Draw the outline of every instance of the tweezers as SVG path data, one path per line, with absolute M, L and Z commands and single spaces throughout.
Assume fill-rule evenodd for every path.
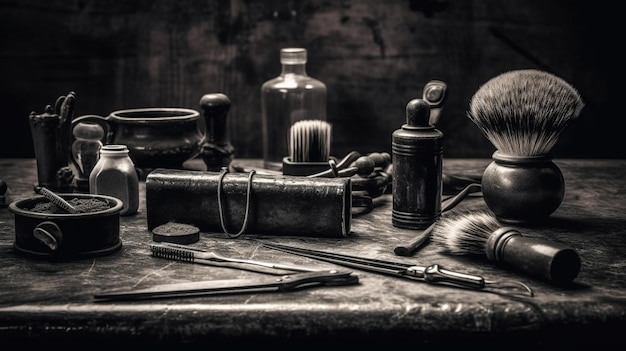
M 94 295 L 94 300 L 98 302 L 113 301 L 129 301 L 178 297 L 192 297 L 216 295 L 225 295 L 245 293 L 278 292 L 289 292 L 307 288 L 323 286 L 340 286 L 357 284 L 359 280 L 357 276 L 348 271 L 342 270 L 322 270 L 314 272 L 297 273 L 275 277 L 269 277 L 265 276 L 252 279 L 241 279 L 215 280 L 157 285 L 146 289 L 124 290 L 105 292 Z
M 359 269 L 366 271 L 395 277 L 410 280 L 424 282 L 432 284 L 440 284 L 476 290 L 483 290 L 497 293 L 499 289 L 507 289 L 514 294 L 524 294 L 532 297 L 534 294 L 532 289 L 524 283 L 517 281 L 501 281 L 487 280 L 480 276 L 473 275 L 451 271 L 443 268 L 436 264 L 425 266 L 421 266 L 374 259 L 369 259 L 341 254 L 270 243 L 260 242 L 263 246 L 269 248 L 301 256 L 312 258 L 342 266 Z

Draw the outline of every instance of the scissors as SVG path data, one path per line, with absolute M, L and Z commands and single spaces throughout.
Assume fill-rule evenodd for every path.
M 414 281 L 418 281 L 433 284 L 439 284 L 485 291 L 496 292 L 500 289 L 510 289 L 514 293 L 525 294 L 532 297 L 534 294 L 532 289 L 524 283 L 517 281 L 503 281 L 487 280 L 480 276 L 456 272 L 445 269 L 436 264 L 425 266 L 413 265 L 389 261 L 365 258 L 290 246 L 271 243 L 265 243 L 260 243 L 265 247 L 301 256 L 312 258 L 331 263 L 343 266 Z
M 349 271 L 332 269 L 313 272 L 297 273 L 270 277 L 266 276 L 249 279 L 237 279 L 215 280 L 157 285 L 146 289 L 123 290 L 104 292 L 94 295 L 95 302 L 114 301 L 131 301 L 164 298 L 181 297 L 187 297 L 247 293 L 274 292 L 289 292 L 307 288 L 322 286 L 340 286 L 357 284 L 360 279 Z

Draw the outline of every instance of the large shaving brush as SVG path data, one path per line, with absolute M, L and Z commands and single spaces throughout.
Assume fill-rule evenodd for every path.
M 540 279 L 557 284 L 566 284 L 572 282 L 578 274 L 581 266 L 580 258 L 575 250 L 563 244 L 540 238 L 523 236 L 516 228 L 502 225 L 492 214 L 486 211 L 474 211 L 445 217 L 435 224 L 431 236 L 432 242 L 444 248 L 447 253 L 454 255 L 486 257 L 490 261 Z
M 492 156 L 494 161 L 485 169 L 482 179 L 482 190 L 486 204 L 501 222 L 517 224 L 541 221 L 552 214 L 560 205 L 564 196 L 564 180 L 561 171 L 552 161 L 553 157 L 551 151 L 565 128 L 580 115 L 584 105 L 578 92 L 568 83 L 555 75 L 537 70 L 528 69 L 505 72 L 489 80 L 478 89 L 470 101 L 468 116 L 479 128 L 487 138 L 497 149 Z

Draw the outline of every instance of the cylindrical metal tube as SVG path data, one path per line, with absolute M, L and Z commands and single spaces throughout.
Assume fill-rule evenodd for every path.
M 425 229 L 437 220 L 441 213 L 443 139 L 443 134 L 433 126 L 429 124 L 429 104 L 422 99 L 413 99 L 406 107 L 407 123 L 392 134 L 392 152 L 393 172 L 392 185 L 393 199 L 392 224 L 397 227 L 412 229 Z
M 259 234 L 330 237 L 343 237 L 349 234 L 351 226 L 351 178 L 313 178 L 293 176 L 276 176 L 256 174 L 251 178 L 249 211 L 246 233 Z M 146 178 L 146 201 L 148 229 L 172 221 L 194 225 L 206 232 L 223 233 L 220 217 L 218 195 L 220 172 L 165 169 L 155 169 Z M 243 227 L 246 210 L 248 206 L 248 191 L 249 173 L 227 173 L 221 183 L 223 218 L 230 231 L 235 232 Z

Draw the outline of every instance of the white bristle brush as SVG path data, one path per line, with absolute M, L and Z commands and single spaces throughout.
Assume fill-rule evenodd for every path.
M 328 122 L 321 120 L 303 120 L 294 123 L 290 129 L 289 142 L 288 146 L 289 152 L 289 156 L 292 162 L 327 162 L 330 157 L 331 134 L 332 128 Z
M 463 213 L 457 213 L 441 219 L 436 223 L 432 231 L 431 240 L 451 255 L 476 256 L 486 257 L 490 261 L 503 264 L 535 277 L 559 284 L 570 283 L 578 274 L 581 266 L 580 259 L 576 251 L 565 245 L 544 239 L 525 237 L 515 228 L 502 226 L 494 216 L 489 211 L 474 211 Z
M 544 155 L 551 151 L 563 131 L 572 119 L 576 119 L 582 111 L 584 104 L 577 90 L 564 80 L 552 74 L 543 71 L 530 69 L 505 72 L 489 80 L 478 89 L 471 99 L 468 114 L 469 119 L 477 125 L 491 143 L 502 153 L 515 156 L 527 156 Z

